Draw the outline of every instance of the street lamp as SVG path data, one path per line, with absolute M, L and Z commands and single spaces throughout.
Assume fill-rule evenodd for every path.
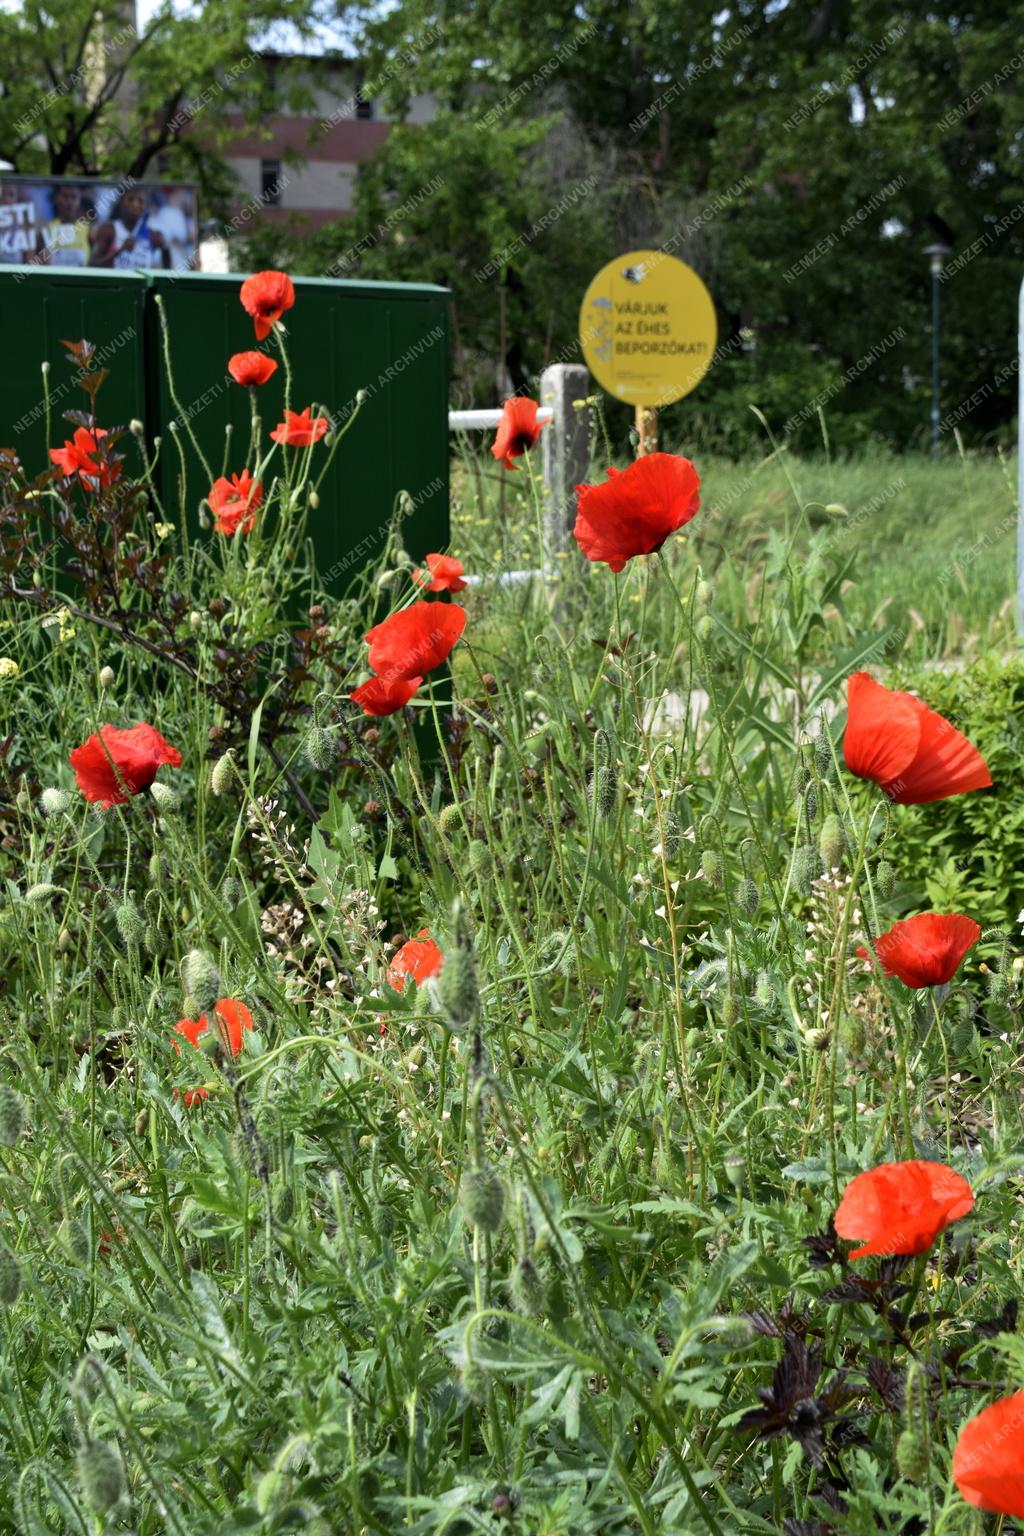
M 924 254 L 930 258 L 930 268 L 932 280 L 932 378 L 931 433 L 932 451 L 936 453 L 939 443 L 939 397 L 940 383 L 939 360 L 940 308 L 940 279 L 944 261 L 951 253 L 951 247 L 943 243 L 935 243 L 925 248 Z

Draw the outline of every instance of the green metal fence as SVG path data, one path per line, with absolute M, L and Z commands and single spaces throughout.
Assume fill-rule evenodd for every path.
M 0 315 L 8 348 L 8 364 L 0 373 L 0 446 L 14 446 L 29 471 L 47 467 L 46 449 L 72 433 L 61 412 L 89 407 L 59 342 L 87 338 L 110 373 L 98 398 L 101 424 L 110 426 L 142 418 L 149 438 L 160 435 L 165 445 L 160 472 L 164 497 L 176 506 L 179 465 L 168 435 L 170 422 L 187 420 L 215 474 L 221 473 L 227 423 L 233 427 L 227 470 L 242 470 L 249 437 L 249 393 L 229 379 L 225 367 L 230 354 L 255 347 L 252 323 L 237 299 L 241 277 L 203 274 L 74 272 L 57 269 L 0 267 Z M 447 290 L 429 285 L 368 283 L 296 278 L 296 306 L 284 316 L 293 378 L 292 408 L 317 405 L 337 423 L 348 419 L 360 389 L 368 394 L 357 421 L 341 443 L 308 524 L 324 585 L 337 592 L 380 546 L 394 501 L 401 489 L 411 496 L 416 509 L 405 528 L 406 543 L 415 558 L 445 545 L 448 539 Z M 284 371 L 280 369 L 258 393 L 265 434 L 282 418 Z M 209 487 L 184 430 L 179 431 L 188 457 L 188 504 L 195 509 Z M 163 363 L 158 294 L 166 314 L 177 401 L 172 400 Z M 40 363 L 49 359 L 53 418 L 47 443 Z

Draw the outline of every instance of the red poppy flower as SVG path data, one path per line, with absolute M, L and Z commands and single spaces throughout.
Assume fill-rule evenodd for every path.
M 244 469 L 240 475 L 232 474 L 230 478 L 221 477 L 214 483 L 207 498 L 215 517 L 215 532 L 231 537 L 238 532 L 249 533 L 254 525 L 257 511 L 262 501 L 262 483 L 252 480 L 248 470 Z
M 329 418 L 321 416 L 311 419 L 311 407 L 306 407 L 301 413 L 285 409 L 285 419 L 268 435 L 277 443 L 297 447 L 306 447 L 320 440 L 326 433 L 330 425 Z
M 630 558 L 658 551 L 670 535 L 693 518 L 700 507 L 700 481 L 692 462 L 680 456 L 653 452 L 634 461 L 625 472 L 609 469 L 607 481 L 599 485 L 577 485 L 578 505 L 574 534 L 587 560 L 607 563 L 613 572 L 620 572 Z
M 993 1402 L 964 1425 L 957 1440 L 952 1462 L 952 1477 L 967 1504 L 984 1511 L 1024 1519 L 1024 1392 Z
M 967 952 L 980 938 L 982 930 L 975 921 L 966 916 L 925 913 L 894 923 L 888 932 L 877 937 L 872 943 L 885 974 L 897 977 L 909 987 L 916 989 L 945 984 L 951 980 Z
M 544 427 L 549 422 L 537 423 L 538 404 L 535 400 L 519 397 L 511 397 L 505 401 L 491 452 L 496 459 L 501 461 L 506 469 L 513 470 L 517 467 L 510 461 L 536 444 Z
M 119 478 L 122 464 L 99 459 L 99 440 L 107 435 L 106 429 L 97 428 L 91 430 L 79 426 L 71 440 L 65 440 L 63 448 L 49 450 L 50 460 L 61 468 L 65 476 L 72 476 L 77 473 L 83 481 L 106 488 Z
M 369 665 L 378 675 L 383 686 L 391 689 L 396 681 L 422 677 L 445 661 L 462 633 L 466 622 L 465 610 L 458 605 L 425 599 L 395 613 L 369 631 L 366 637 L 369 644 Z
M 265 384 L 277 369 L 278 364 L 276 360 L 259 351 L 251 350 L 234 354 L 229 360 L 227 366 L 228 371 L 234 381 L 245 387 L 256 387 Z
M 411 678 L 401 678 L 385 681 L 378 677 L 372 677 L 349 695 L 350 699 L 360 705 L 365 715 L 381 717 L 395 713 L 404 707 L 416 692 L 423 680 L 422 675 Z
M 920 700 L 906 692 L 889 690 L 863 671 L 848 678 L 848 714 L 844 740 L 844 759 L 850 771 L 879 785 L 897 804 L 923 804 L 991 785 L 992 780 L 984 758 L 959 730 Z
M 180 752 L 169 744 L 157 730 L 148 724 L 142 723 L 124 730 L 107 724 L 70 753 L 69 761 L 74 770 L 78 786 L 87 800 L 107 808 L 122 803 L 152 784 L 161 765 L 180 766 L 183 760 Z
M 975 1201 L 968 1182 L 950 1167 L 939 1162 L 912 1160 L 883 1164 L 857 1175 L 846 1187 L 834 1218 L 835 1233 L 846 1240 L 860 1240 L 863 1244 L 848 1255 L 852 1260 L 871 1255 L 915 1255 L 924 1251 L 947 1226 L 969 1213 Z
M 264 340 L 283 313 L 295 304 L 295 292 L 291 278 L 283 272 L 276 270 L 267 270 L 252 275 L 243 282 L 240 291 L 240 300 L 247 313 L 253 317 L 255 334 L 258 340 Z
M 463 563 L 453 557 L 437 554 L 427 554 L 426 559 L 427 569 L 417 568 L 413 574 L 414 581 L 422 587 L 435 592 L 445 591 L 455 594 L 465 589 L 468 584 L 462 579 L 464 570 Z
M 393 956 L 387 971 L 387 982 L 395 991 L 402 992 L 409 977 L 419 987 L 429 978 L 439 973 L 443 965 L 443 956 L 438 946 L 430 936 L 428 928 L 423 928 L 415 939 L 408 940 Z
M 237 1056 L 242 1050 L 245 1030 L 253 1029 L 252 1014 L 245 1004 L 234 999 L 222 998 L 215 1003 L 213 1011 L 222 1023 L 215 1025 L 226 1040 L 232 1056 Z M 195 1048 L 199 1049 L 199 1039 L 210 1027 L 209 1017 L 205 1013 L 197 1020 L 181 1020 L 174 1026 L 175 1032 L 184 1036 Z M 172 1040 L 175 1049 L 180 1055 L 180 1047 L 177 1041 Z

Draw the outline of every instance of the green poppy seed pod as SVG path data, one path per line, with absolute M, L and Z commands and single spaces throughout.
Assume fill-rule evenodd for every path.
M 33 905 L 42 905 L 61 892 L 61 887 L 47 882 L 40 882 L 30 887 L 27 891 L 25 897 L 26 902 Z
M 0 1145 L 7 1147 L 15 1146 L 24 1132 L 26 1120 L 23 1100 L 20 1094 L 8 1084 L 4 1083 L 0 1085 Z
M 466 1220 L 474 1227 L 486 1233 L 494 1233 L 500 1228 L 504 1214 L 505 1198 L 504 1186 L 499 1175 L 492 1169 L 480 1168 L 467 1171 L 463 1176 L 460 1191 L 460 1204 Z
M 710 608 L 714 598 L 714 587 L 706 580 L 703 579 L 698 582 L 696 589 L 696 600 L 702 607 L 706 609 Z
M 200 950 L 191 950 L 182 963 L 181 971 L 183 991 L 199 1012 L 206 1012 L 224 993 L 223 983 L 219 970 L 211 958 Z
M 490 1378 L 487 1372 L 474 1361 L 468 1360 L 462 1369 L 460 1377 L 460 1385 L 463 1392 L 470 1401 L 478 1405 L 484 1404 L 487 1400 L 489 1383 Z
M 596 818 L 604 819 L 611 815 L 615 806 L 617 794 L 617 778 L 614 768 L 607 766 L 599 766 L 592 778 L 590 785 L 590 799 Z
M 809 893 L 816 871 L 817 860 L 813 848 L 809 845 L 805 845 L 796 851 L 793 862 L 793 884 L 797 891 L 805 895 Z
M 461 828 L 463 823 L 463 813 L 460 804 L 449 804 L 442 808 L 438 816 L 438 826 L 442 833 L 450 835 Z
M 735 1025 L 739 1017 L 739 1008 L 736 997 L 730 992 L 723 998 L 719 1014 L 720 1022 L 724 1027 L 729 1028 Z
M 895 1457 L 900 1477 L 919 1484 L 927 1475 L 930 1465 L 929 1443 L 925 1435 L 914 1429 L 908 1428 L 901 1433 L 897 1439 Z
M 817 818 L 819 801 L 816 782 L 812 779 L 807 783 L 804 793 L 804 803 L 808 822 L 812 822 Z
M 844 837 L 841 821 L 836 813 L 830 813 L 824 820 L 819 839 L 819 850 L 825 870 L 834 870 L 840 868 L 844 849 Z
M 214 795 L 219 797 L 229 792 L 234 782 L 235 768 L 233 755 L 229 750 L 213 766 L 210 776 L 210 786 Z
M 866 1042 L 866 1027 L 862 1018 L 852 1014 L 846 1014 L 841 1021 L 838 1030 L 839 1041 L 847 1055 L 856 1058 L 862 1057 Z
M 523 1256 L 518 1259 L 509 1277 L 507 1287 L 513 1309 L 523 1317 L 537 1317 L 545 1315 L 547 1301 L 547 1288 L 537 1267 L 529 1257 Z
M 698 638 L 705 643 L 711 640 L 715 632 L 716 627 L 714 618 L 709 613 L 705 613 L 698 621 L 695 627 Z
M 295 1198 L 293 1188 L 289 1185 L 283 1185 L 279 1191 L 274 1202 L 274 1212 L 275 1220 L 283 1225 L 287 1225 L 293 1218 L 295 1211 Z
M 0 1307 L 10 1309 L 16 1304 L 22 1288 L 22 1274 L 18 1261 L 12 1252 L 4 1246 L 0 1246 Z
M 124 1488 L 124 1479 L 121 1458 L 115 1445 L 109 1442 L 87 1439 L 78 1450 L 77 1465 L 78 1478 L 84 1501 L 92 1513 L 99 1515 L 109 1512 L 120 1501 Z
M 735 901 L 740 910 L 749 917 L 756 913 L 759 903 L 759 893 L 757 885 L 752 879 L 745 877 L 738 882 L 735 894 Z
M 329 732 L 318 724 L 312 724 L 305 735 L 304 748 L 306 759 L 316 771 L 325 771 L 330 765 L 334 756 L 334 746 Z
M 71 798 L 68 793 L 60 789 L 51 787 L 43 790 L 40 797 L 40 803 L 43 813 L 48 816 L 65 813 L 71 805 Z
M 814 741 L 813 748 L 813 758 L 816 771 L 821 779 L 826 782 L 830 780 L 834 767 L 834 760 L 831 739 L 823 725 Z
M 243 890 L 241 883 L 237 878 L 231 875 L 227 875 L 222 882 L 220 890 L 221 899 L 226 907 L 230 910 L 234 910 L 242 900 Z
M 173 813 L 178 807 L 180 802 L 178 793 L 171 786 L 155 781 L 150 787 L 150 794 L 159 811 L 163 814 Z
M 145 925 L 134 903 L 130 901 L 126 901 L 119 904 L 116 910 L 115 919 L 119 934 L 126 946 L 133 946 L 138 944 L 142 939 L 145 933 Z
M 745 1155 L 740 1152 L 735 1152 L 726 1156 L 723 1166 L 726 1178 L 733 1189 L 738 1193 L 742 1190 L 746 1181 L 747 1167 Z
M 445 955 L 443 967 L 436 981 L 436 999 L 448 1025 L 455 1033 L 464 1030 L 477 1016 L 480 998 L 473 951 L 467 942 L 459 942 L 456 947 Z
M 962 1059 L 971 1053 L 976 1043 L 976 1031 L 973 1019 L 969 1016 L 958 1019 L 949 1035 L 949 1043 L 952 1056 L 957 1059 Z
M 892 894 L 895 883 L 895 869 L 889 861 L 883 859 L 879 863 L 876 870 L 876 882 L 879 892 L 883 899 L 888 899 Z
M 716 849 L 708 847 L 703 851 L 701 862 L 701 867 L 704 877 L 713 888 L 721 889 L 724 883 L 724 871 L 721 856 Z
M 769 1008 L 775 1001 L 775 995 L 770 976 L 768 972 L 763 970 L 758 973 L 755 986 L 755 999 L 762 1008 Z
M 479 878 L 486 879 L 492 874 L 494 866 L 493 858 L 489 847 L 481 840 L 474 840 L 469 843 L 468 860 L 471 872 Z

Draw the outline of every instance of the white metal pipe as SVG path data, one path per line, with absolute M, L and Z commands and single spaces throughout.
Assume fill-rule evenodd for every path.
M 460 411 L 449 411 L 448 416 L 449 430 L 484 429 L 496 427 L 504 414 L 501 409 L 491 408 Z M 554 413 L 551 407 L 542 407 L 538 409 L 536 420 L 540 423 L 551 421 Z

